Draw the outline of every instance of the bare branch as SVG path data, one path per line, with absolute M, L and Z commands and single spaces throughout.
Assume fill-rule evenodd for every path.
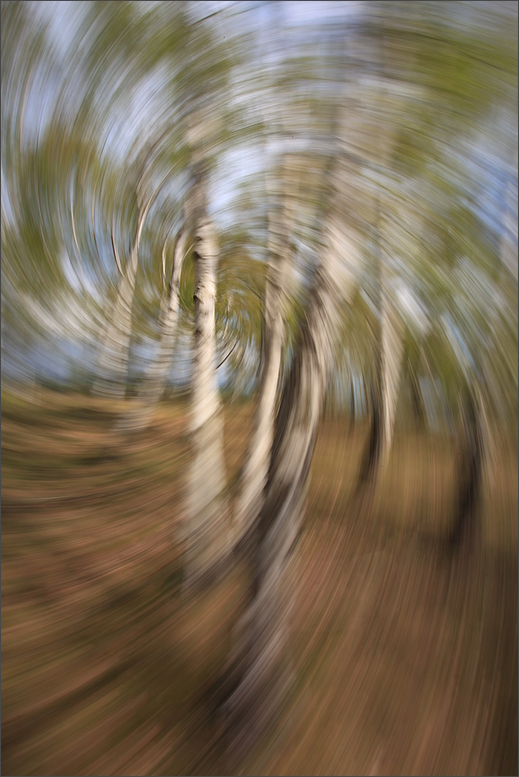
M 22 108 L 20 118 L 19 141 L 19 148 L 20 156 L 22 153 L 22 138 L 23 132 L 24 118 L 27 100 L 29 88 L 30 87 L 33 73 L 33 67 L 31 67 L 28 75 L 27 80 L 24 91 L 22 103 Z
M 123 272 L 118 253 L 115 241 L 114 232 L 114 219 L 112 216 L 111 234 L 111 238 L 112 246 L 117 267 L 120 275 L 123 276 Z
M 166 289 L 165 269 L 166 259 L 166 254 L 167 238 L 166 238 L 163 245 L 162 254 L 162 289 L 163 295 L 165 295 Z
M 220 362 L 216 368 L 217 371 L 225 362 L 231 355 L 235 349 L 238 344 L 238 340 L 237 339 L 233 347 L 224 359 Z
M 99 249 L 98 249 L 96 232 L 95 225 L 94 209 L 95 199 L 95 187 L 93 190 L 92 197 L 92 201 L 91 214 L 93 233 L 94 238 L 94 242 L 98 255 L 99 253 Z
M 173 168 L 169 168 L 148 198 L 145 204 L 139 207 L 139 213 L 135 237 L 130 257 L 130 262 L 136 263 L 141 235 L 145 219 L 148 213 L 154 199 L 170 173 Z M 140 180 L 142 180 L 144 173 L 143 173 Z
M 72 226 L 73 235 L 74 241 L 79 257 L 80 257 L 80 252 L 77 239 L 75 227 L 75 223 L 73 211 L 73 200 L 71 195 L 70 202 L 70 210 Z

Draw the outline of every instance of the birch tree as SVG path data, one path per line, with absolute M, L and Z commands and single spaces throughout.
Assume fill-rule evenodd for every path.
M 384 139 L 377 149 L 377 159 L 383 146 L 387 151 L 381 163 L 387 174 L 384 187 L 388 193 L 396 185 L 395 172 L 405 171 L 407 178 L 425 173 L 443 180 L 444 202 L 462 202 L 465 196 L 454 175 L 444 172 L 450 163 L 454 169 L 460 165 L 453 152 L 479 124 L 511 87 L 510 78 L 513 66 L 514 52 L 510 37 L 499 53 L 495 47 L 496 41 L 482 33 L 468 13 L 466 34 L 461 45 L 455 43 L 458 34 L 448 15 L 441 19 L 435 15 L 433 7 L 425 5 L 420 13 L 410 7 L 400 8 L 398 14 L 387 14 L 385 6 L 374 4 L 366 29 L 367 46 L 375 46 L 376 51 L 366 58 L 378 63 L 381 114 L 378 127 L 384 126 Z M 392 304 L 387 284 L 380 282 L 379 287 L 379 354 L 375 356 L 375 375 L 372 385 L 372 411 L 371 426 L 360 469 L 359 489 L 383 471 L 391 443 L 403 351 L 403 332 L 397 305 Z M 490 63 L 499 61 L 504 75 L 496 92 L 486 88 Z M 447 51 L 454 51 L 459 67 L 454 71 L 437 55 L 440 45 Z M 437 216 L 431 235 L 427 238 L 429 247 L 444 231 L 445 219 Z M 384 216 L 388 217 L 400 198 L 387 193 L 384 199 Z M 351 145 L 362 152 L 370 142 L 354 136 Z M 365 139 L 381 138 L 378 129 L 365 127 Z M 485 52 L 483 59 L 472 55 L 479 45 Z M 400 253 L 405 241 L 401 238 L 392 243 Z M 450 232 L 460 235 L 462 231 L 458 223 Z M 381 280 L 383 275 L 384 262 L 379 265 Z M 406 117 L 406 127 L 401 127 L 401 117 Z M 434 260 L 442 264 L 445 258 L 437 256 Z M 431 104 L 436 104 L 435 114 L 431 114 Z M 413 397 L 418 387 L 413 380 Z M 428 204 L 423 202 L 423 212 L 427 212 Z M 385 235 L 379 234 L 380 241 L 384 244 Z M 417 47 L 422 35 L 424 46 Z M 399 185 L 404 189 L 406 185 L 402 179 Z M 400 201 L 399 209 L 407 207 Z M 404 18 L 411 27 L 405 28 Z M 414 73 L 410 66 L 413 61 L 415 65 Z M 467 167 L 460 175 L 467 175 Z
M 254 430 L 247 458 L 240 480 L 240 492 L 234 518 L 234 533 L 236 538 L 241 538 L 255 521 L 262 502 L 262 496 L 267 480 L 274 433 L 274 424 L 284 341 L 285 337 L 284 312 L 285 296 L 290 265 L 290 224 L 285 203 L 278 203 L 276 210 L 271 213 L 269 230 L 270 236 L 270 259 L 265 291 L 262 368 Z
M 265 104 L 263 108 L 264 122 L 264 151 L 266 167 L 266 191 L 268 203 L 268 267 L 266 280 L 263 319 L 261 363 L 261 374 L 253 432 L 245 464 L 241 473 L 239 486 L 240 490 L 233 519 L 233 533 L 235 543 L 240 541 L 257 519 L 263 503 L 263 494 L 267 481 L 271 458 L 286 329 L 284 323 L 290 279 L 295 198 L 287 162 L 286 145 L 287 116 L 279 106 L 284 96 L 273 78 L 266 75 Z M 273 36 L 262 57 L 264 71 L 268 74 L 268 64 L 263 61 L 266 54 L 276 55 L 279 51 L 279 31 Z M 271 160 L 269 156 L 270 145 L 278 142 L 283 150 Z
M 186 559 L 184 573 L 184 588 L 188 589 L 194 586 L 202 570 L 208 566 L 215 557 L 221 556 L 223 547 L 230 541 L 230 527 L 226 518 L 226 507 L 223 492 L 225 484 L 225 474 L 223 450 L 223 423 L 216 371 L 215 313 L 216 273 L 218 258 L 218 243 L 214 227 L 207 213 L 207 198 L 205 172 L 203 162 L 199 162 L 194 170 L 194 178 L 189 206 L 190 217 L 195 225 L 195 245 L 194 249 L 195 269 L 195 332 L 190 429 L 193 455 L 190 471 L 188 490 L 188 504 L 189 516 L 186 528 Z
M 137 184 L 137 196 L 138 208 L 137 221 L 133 241 L 128 259 L 123 269 L 115 242 L 113 231 L 112 236 L 114 255 L 121 278 L 117 291 L 114 308 L 107 327 L 101 350 L 99 361 L 100 376 L 93 388 L 93 393 L 102 396 L 109 396 L 115 399 L 121 399 L 125 397 L 131 331 L 132 307 L 139 257 L 139 246 L 144 223 L 152 201 L 152 196 L 144 197 L 140 186 L 142 177 Z
M 184 79 L 180 84 L 180 101 L 189 153 L 190 182 L 186 205 L 186 221 L 194 233 L 195 289 L 195 327 L 190 426 L 192 457 L 188 479 L 188 518 L 184 525 L 185 550 L 184 591 L 194 590 L 200 577 L 215 560 L 225 556 L 231 542 L 231 532 L 225 488 L 226 482 L 223 449 L 223 422 L 216 370 L 216 277 L 219 253 L 216 230 L 208 211 L 209 174 L 215 163 L 215 148 L 222 148 L 229 136 L 224 95 L 229 82 L 231 68 L 239 59 L 231 60 L 232 40 L 224 53 L 211 28 L 201 19 L 191 25 L 192 34 L 197 46 L 195 55 L 190 58 L 188 72 L 183 72 Z
M 151 419 L 158 403 L 163 396 L 171 363 L 171 359 L 174 346 L 179 314 L 179 291 L 182 268 L 187 251 L 187 227 L 184 222 L 180 227 L 175 240 L 172 265 L 169 281 L 166 283 L 166 259 L 167 239 L 164 244 L 162 251 L 162 291 L 159 316 L 159 327 L 160 337 L 158 354 L 149 373 L 145 378 L 144 385 L 138 397 L 126 415 L 121 420 L 120 427 L 129 430 L 141 429 L 147 425 Z
M 250 599 L 236 631 L 236 640 L 226 682 L 224 709 L 230 738 L 230 753 L 241 754 L 259 733 L 290 687 L 290 671 L 285 664 L 291 595 L 285 574 L 301 525 L 306 484 L 315 447 L 318 424 L 337 345 L 343 300 L 352 294 L 356 282 L 355 270 L 359 262 L 359 248 L 345 230 L 340 213 L 332 206 L 324 226 L 324 252 L 314 274 L 303 325 L 291 368 L 282 392 L 276 420 L 268 477 L 263 494 L 263 504 L 257 518 L 248 528 L 244 540 L 251 563 L 251 580 Z M 334 177 L 333 193 L 338 200 L 342 193 L 343 170 Z
M 387 279 L 388 273 L 383 258 L 379 264 L 378 325 L 376 349 L 374 356 L 374 370 L 375 376 L 371 384 L 371 421 L 368 439 L 361 462 L 358 487 L 363 489 L 367 486 L 372 486 L 383 473 L 387 465 L 392 443 L 401 375 L 404 346 L 404 328 L 397 304 L 392 296 Z

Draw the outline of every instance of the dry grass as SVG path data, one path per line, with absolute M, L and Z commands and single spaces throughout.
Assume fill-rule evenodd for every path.
M 182 550 L 178 530 L 184 514 L 183 486 L 189 450 L 183 405 L 164 404 L 147 432 L 123 440 L 111 432 L 117 408 L 100 400 L 46 393 L 39 408 L 12 397 L 2 397 L 2 771 L 11 774 L 182 774 L 226 771 L 218 747 L 218 733 L 204 696 L 227 654 L 231 629 L 244 597 L 244 581 L 239 572 L 204 596 L 186 603 L 179 594 Z M 451 520 L 454 453 L 447 441 L 408 435 L 397 437 L 389 469 L 369 505 L 350 499 L 366 429 L 360 427 L 349 437 L 348 422 L 325 421 L 322 426 L 313 465 L 305 531 L 292 567 L 298 587 L 290 638 L 297 686 L 280 720 L 243 765 L 244 773 L 287 774 L 517 774 L 517 448 L 502 441 L 495 483 L 485 489 L 481 509 L 483 540 L 481 555 L 466 563 L 446 558 L 440 542 Z M 226 409 L 225 443 L 229 481 L 234 481 L 247 446 L 252 407 L 240 406 Z

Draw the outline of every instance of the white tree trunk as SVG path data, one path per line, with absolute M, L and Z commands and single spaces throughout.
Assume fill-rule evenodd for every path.
M 248 550 L 252 563 L 252 580 L 251 599 L 236 630 L 236 640 L 223 694 L 226 699 L 224 707 L 232 757 L 239 757 L 273 714 L 290 686 L 291 672 L 284 659 L 287 649 L 288 623 L 292 595 L 284 574 L 302 522 L 304 494 L 315 445 L 319 420 L 339 333 L 341 301 L 352 292 L 354 285 L 353 273 L 347 270 L 342 259 L 347 257 L 356 265 L 358 256 L 336 218 L 330 218 L 326 234 L 328 249 L 314 278 L 306 319 L 287 382 L 284 387 L 275 425 L 275 433 L 263 507 L 248 533 Z
M 245 464 L 240 474 L 239 493 L 231 520 L 230 532 L 219 546 L 219 552 L 214 552 L 205 566 L 198 568 L 196 582 L 201 588 L 214 583 L 226 575 L 243 554 L 248 533 L 254 525 L 264 502 L 264 492 L 267 480 L 271 456 L 281 368 L 282 351 L 285 338 L 285 325 L 284 320 L 286 293 L 291 267 L 291 245 L 290 240 L 293 220 L 286 196 L 279 191 L 274 195 L 275 205 L 269 216 L 269 252 L 270 258 L 266 285 L 263 340 L 262 365 L 258 402 L 255 415 L 254 429 Z
M 131 314 L 135 285 L 135 272 L 130 264 L 119 286 L 116 300 L 111 321 L 106 332 L 99 362 L 100 377 L 93 386 L 93 393 L 100 396 L 122 399 L 125 395 L 128 357 L 131 333 Z
M 381 266 L 379 305 L 380 325 L 378 351 L 375 357 L 375 371 L 374 384 L 371 389 L 372 405 L 371 428 L 361 464 L 358 488 L 364 490 L 366 486 L 373 486 L 386 470 L 392 444 L 399 391 L 404 350 L 404 332 L 402 320 L 388 290 L 386 273 Z
M 161 335 L 157 358 L 146 379 L 145 385 L 134 405 L 130 411 L 121 421 L 121 427 L 131 430 L 144 428 L 150 422 L 156 407 L 163 395 L 166 385 L 176 334 L 178 319 L 179 292 L 181 273 L 186 251 L 187 232 L 185 226 L 180 229 L 175 245 L 173 264 L 170 282 L 162 298 L 159 323 Z
M 184 588 L 191 589 L 196 585 L 205 568 L 224 552 L 230 542 L 230 528 L 226 519 L 225 478 L 223 443 L 223 425 L 216 373 L 215 310 L 216 276 L 218 249 L 214 228 L 204 212 L 198 220 L 195 241 L 195 346 L 191 426 L 193 456 L 188 489 L 189 516 L 186 528 L 186 561 L 184 573 Z
M 404 347 L 404 335 L 402 322 L 394 303 L 387 293 L 383 290 L 381 312 L 382 380 L 383 419 L 384 434 L 380 460 L 380 472 L 384 471 L 387 465 L 393 439 L 394 428 L 399 390 Z
M 94 385 L 92 390 L 94 394 L 117 399 L 123 399 L 125 395 L 130 341 L 132 308 L 138 262 L 138 251 L 143 225 L 151 203 L 151 199 L 140 210 L 135 238 L 125 273 L 120 282 L 112 317 L 106 331 L 105 339 L 102 348 L 99 363 L 100 376 Z
M 233 535 L 236 542 L 249 530 L 256 520 L 263 504 L 263 495 L 269 469 L 273 439 L 283 345 L 285 339 L 284 306 L 287 284 L 291 265 L 290 224 L 284 208 L 278 208 L 271 215 L 269 228 L 271 236 L 270 249 L 270 260 L 266 286 L 263 341 L 263 360 L 258 403 L 256 412 L 254 430 L 246 462 L 241 474 L 241 489 L 235 510 Z

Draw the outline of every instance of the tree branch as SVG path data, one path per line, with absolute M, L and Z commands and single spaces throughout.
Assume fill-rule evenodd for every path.
M 118 270 L 121 277 L 123 276 L 123 272 L 118 253 L 116 246 L 114 234 L 114 219 L 112 215 L 111 238 L 112 246 L 117 267 Z
M 238 344 L 238 340 L 237 339 L 233 347 L 225 357 L 218 365 L 215 370 L 218 370 L 232 354 Z

